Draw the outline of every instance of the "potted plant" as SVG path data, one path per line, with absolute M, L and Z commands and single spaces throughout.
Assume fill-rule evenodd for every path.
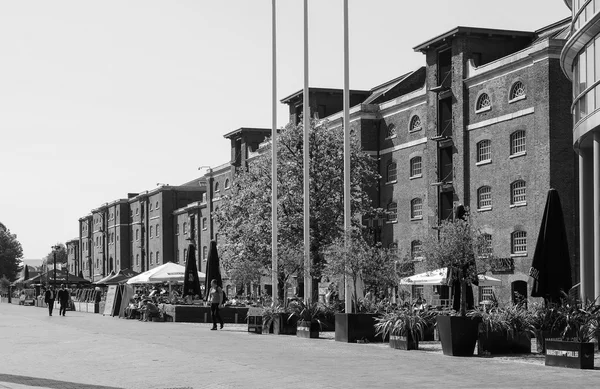
M 263 333 L 272 333 L 276 335 L 296 335 L 296 319 L 289 317 L 289 313 L 287 309 L 280 305 L 275 307 L 267 306 L 263 307 L 262 313 Z
M 546 350 L 545 343 L 546 339 L 552 339 L 561 338 L 561 329 L 565 327 L 564 316 L 560 314 L 559 305 L 547 302 L 546 304 L 540 303 L 534 303 L 531 310 L 532 312 L 532 323 L 534 327 L 534 332 L 536 340 L 536 348 L 538 353 L 545 354 Z
M 318 338 L 322 323 L 319 317 L 324 312 L 320 304 L 315 302 L 307 304 L 301 301 L 291 303 L 289 307 L 290 313 L 288 319 L 297 321 L 296 335 L 299 337 L 308 338 Z
M 478 281 L 477 266 L 476 262 L 484 262 L 490 258 L 488 245 L 482 233 L 475 228 L 468 214 L 464 212 L 453 220 L 445 220 L 437 227 L 438 233 L 429 235 L 426 239 L 423 246 L 423 253 L 426 265 L 430 270 L 443 268 L 447 269 L 449 283 L 458 284 L 460 289 L 460 310 L 449 315 L 437 315 L 437 327 L 444 355 L 459 356 L 473 356 L 478 334 L 478 317 L 467 317 L 467 288 L 471 288 L 471 284 Z M 482 253 L 486 253 L 485 257 Z
M 479 322 L 478 341 L 478 355 L 514 353 L 531 353 L 531 339 L 534 329 L 532 322 L 532 313 L 520 305 L 514 304 L 510 304 L 502 308 L 494 307 L 487 310 L 477 310 L 469 312 L 468 316 L 473 317 L 477 317 Z
M 560 339 L 546 339 L 546 348 L 545 365 L 583 369 L 594 369 L 594 345 L 593 341 L 599 332 L 599 324 L 600 306 L 596 305 L 594 301 L 584 304 L 565 299 L 559 308 L 559 312 L 563 317 L 564 328 L 562 330 Z
M 389 341 L 390 347 L 405 350 L 418 350 L 419 340 L 424 339 L 425 333 L 425 329 L 433 322 L 435 313 L 431 311 L 421 311 L 408 308 L 401 308 L 397 310 L 385 313 L 380 317 L 376 318 L 375 330 L 377 335 L 381 335 L 384 339 L 389 337 Z
M 355 228 L 346 234 L 346 240 L 341 239 L 330 245 L 324 254 L 326 264 L 323 272 L 331 278 L 344 275 L 351 284 L 352 292 L 351 298 L 352 302 L 351 307 L 346 308 L 346 312 L 335 314 L 335 340 L 343 342 L 376 341 L 375 326 L 375 319 L 379 314 L 373 311 L 361 312 L 360 296 L 356 293 L 359 280 L 365 274 L 369 274 L 368 278 L 377 278 L 377 274 L 381 272 L 381 278 L 387 277 L 389 272 L 393 272 L 394 255 L 388 250 L 382 248 L 380 244 L 374 246 L 367 242 L 362 230 Z M 375 262 L 379 266 L 372 266 Z

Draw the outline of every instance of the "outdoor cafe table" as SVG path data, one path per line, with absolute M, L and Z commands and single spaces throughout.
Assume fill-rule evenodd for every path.
M 209 306 L 199 305 L 185 305 L 159 304 L 159 308 L 163 311 L 168 321 L 179 322 L 203 323 L 212 322 Z M 226 306 L 220 310 L 220 314 L 225 323 L 245 323 L 248 310 L 248 307 L 238 307 Z

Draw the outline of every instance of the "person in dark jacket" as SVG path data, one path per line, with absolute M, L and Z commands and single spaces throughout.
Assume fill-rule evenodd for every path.
M 53 289 L 49 288 L 50 289 L 47 289 L 45 293 L 44 300 L 48 307 L 49 312 L 49 316 L 52 316 L 53 306 L 54 308 L 54 302 L 56 298 L 56 295 Z
M 61 284 L 61 287 L 57 294 L 58 299 L 60 304 L 59 315 L 65 316 L 67 305 L 68 307 L 69 299 L 69 291 L 65 288 L 64 284 Z

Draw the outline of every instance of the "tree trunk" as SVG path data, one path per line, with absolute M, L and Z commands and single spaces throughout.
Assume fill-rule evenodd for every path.
M 467 284 L 465 279 L 461 277 L 461 292 L 460 311 L 460 315 L 463 317 L 467 316 L 466 315 L 466 311 L 467 301 L 466 297 L 467 289 Z

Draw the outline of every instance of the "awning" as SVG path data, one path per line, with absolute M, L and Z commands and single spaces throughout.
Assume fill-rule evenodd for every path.
M 448 268 L 441 268 L 438 269 L 418 274 L 408 277 L 400 279 L 400 285 L 447 285 L 447 280 Z M 497 286 L 502 284 L 501 280 L 487 275 L 478 275 L 479 282 L 479 286 Z
M 141 284 L 152 283 L 175 282 L 183 282 L 185 273 L 185 267 L 181 265 L 169 262 L 159 266 L 131 278 L 127 282 L 127 284 Z M 203 281 L 205 278 L 205 273 L 198 272 L 199 278 Z

